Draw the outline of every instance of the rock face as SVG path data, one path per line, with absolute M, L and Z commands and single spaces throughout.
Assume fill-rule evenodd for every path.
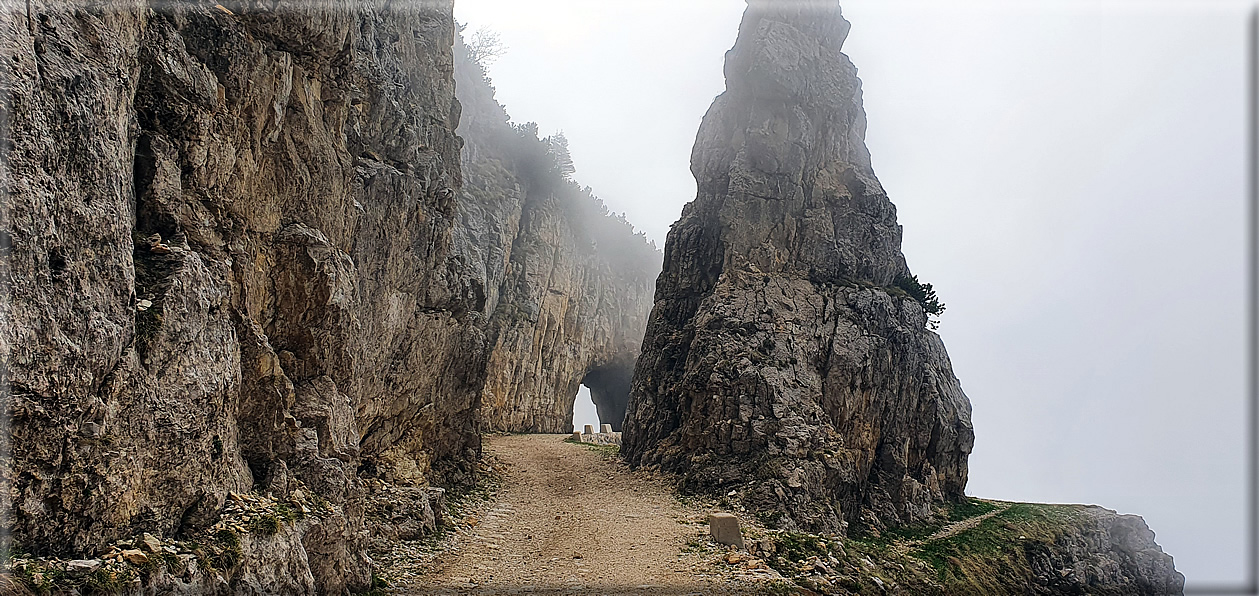
M 35 554 L 88 558 L 141 532 L 198 542 L 221 519 L 229 493 L 270 493 L 292 511 L 297 493 L 322 505 L 277 530 L 220 536 L 233 591 L 341 593 L 369 586 L 371 565 L 363 553 L 369 535 L 386 541 L 432 533 L 441 522 L 440 485 L 463 485 L 475 475 L 482 415 L 493 429 L 567 431 L 578 383 L 586 380 L 611 410 L 623 412 L 660 254 L 556 168 L 559 146 L 511 127 L 478 66 L 468 82 L 468 189 L 463 188 L 452 2 L 247 2 L 214 4 L 119 1 L 72 9 L 63 3 L 31 3 L 3 14 L 6 195 L 0 261 L 6 285 L 0 351 L 7 367 L 10 456 L 4 462 L 9 528 L 15 541 Z M 216 581 L 207 575 L 185 578 L 190 585 Z
M 580 383 L 589 386 L 601 420 L 619 432 L 628 399 L 630 377 L 640 348 L 661 259 L 660 253 L 622 218 L 611 215 L 598 199 L 569 179 L 560 164 L 567 159 L 566 141 L 560 136 L 537 139 L 536 125 L 511 126 L 505 109 L 496 102 L 485 72 L 458 44 L 456 72 L 464 113 L 459 132 L 466 141 L 463 162 L 466 182 L 460 202 L 461 223 L 456 236 L 463 255 L 489 282 L 483 311 L 488 320 L 489 349 L 487 375 L 481 397 L 483 420 L 488 429 L 522 432 L 566 433 L 572 430 L 573 403 Z
M 120 1 L 71 8 L 55 1 L 9 6 L 3 15 L 6 188 L 2 272 L 10 290 L 4 305 L 0 349 L 8 368 L 11 458 L 5 462 L 13 538 L 27 550 L 91 556 L 105 544 L 144 531 L 160 536 L 187 536 L 214 522 L 229 492 L 268 491 L 282 498 L 298 485 L 330 504 L 328 511 L 272 535 L 242 540 L 244 556 L 233 581 L 244 590 L 340 593 L 369 585 L 369 562 L 362 556 L 364 492 L 356 474 L 363 465 L 403 485 L 470 480 L 480 448 L 476 416 L 487 354 L 483 329 L 476 322 L 485 287 L 461 265 L 453 249 L 461 142 L 455 134 L 460 109 L 454 94 L 451 3 L 329 2 L 226 2 L 208 4 Z
M 699 193 L 670 232 L 642 355 L 635 371 L 624 437 L 627 460 L 681 472 L 689 488 L 738 492 L 747 506 L 784 515 L 787 524 L 814 530 L 841 531 L 849 524 L 900 525 L 930 518 L 933 504 L 962 497 L 973 439 L 969 403 L 954 376 L 941 339 L 928 329 L 924 306 L 898 289 L 910 275 L 900 250 L 901 233 L 892 205 L 875 177 L 864 142 L 865 120 L 856 68 L 840 50 L 849 28 L 836 3 L 750 1 L 735 46 L 726 56 L 727 89 L 705 115 L 691 159 Z
M 1159 596 L 1183 593 L 1185 577 L 1175 570 L 1172 557 L 1164 552 L 1155 541 L 1155 536 L 1140 516 L 1124 515 L 1099 507 L 1078 507 L 1075 512 L 1075 522 L 1066 526 L 1053 543 L 1028 542 L 1023 545 L 1032 577 L 1031 583 L 1038 588 L 1033 594 L 1137 594 Z
M 769 530 L 761 534 L 767 538 L 749 541 L 749 551 L 767 560 L 769 564 L 801 586 L 819 594 L 844 594 L 869 593 L 950 596 L 960 594 L 1003 594 L 1052 595 L 1087 594 L 1165 596 L 1182 593 L 1185 578 L 1174 569 L 1172 558 L 1161 550 L 1141 518 L 1093 506 L 997 502 L 969 499 L 949 505 L 949 519 L 908 533 L 878 536 L 851 536 L 845 540 Z
M 737 41 L 725 60 L 726 88 L 703 119 L 691 160 L 699 191 L 670 232 L 641 356 L 634 371 L 621 452 L 630 463 L 680 473 L 684 489 L 731 497 L 769 526 L 827 534 L 803 541 L 797 533 L 772 561 L 818 593 L 880 593 L 1179 594 L 1184 581 L 1142 520 L 1095 507 L 1003 504 L 964 498 L 968 459 L 973 443 L 970 407 L 928 317 L 940 307 L 929 287 L 919 283 L 906 267 L 895 209 L 875 177 L 864 141 L 865 121 L 856 69 L 840 50 L 850 27 L 834 1 L 749 0 Z M 830 553 L 832 567 L 804 558 L 801 543 Z M 921 540 L 898 539 L 905 527 L 934 537 Z M 828 536 L 847 533 L 849 549 Z

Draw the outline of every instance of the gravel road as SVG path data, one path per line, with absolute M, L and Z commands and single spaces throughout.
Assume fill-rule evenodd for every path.
M 666 483 L 640 472 L 634 472 L 605 453 L 586 446 L 563 442 L 564 435 L 516 435 L 486 437 L 484 450 L 504 478 L 496 500 L 486 505 L 472 527 L 463 531 L 455 546 L 430 563 L 430 572 L 413 585 L 394 585 L 394 591 L 401 593 L 458 594 L 555 593 L 576 594 L 762 594 L 765 583 L 734 572 L 720 563 L 722 553 L 706 542 L 705 511 L 681 504 Z

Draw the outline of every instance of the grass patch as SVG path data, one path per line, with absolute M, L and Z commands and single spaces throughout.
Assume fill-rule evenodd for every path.
M 829 559 L 833 553 L 843 553 L 841 545 L 823 537 L 811 534 L 792 532 L 782 532 L 774 536 L 776 556 L 769 561 L 770 566 L 787 576 L 792 576 L 799 573 L 795 565 L 815 556 L 823 560 Z
M 30 562 L 13 572 L 15 579 L 24 586 L 36 594 L 45 595 L 57 593 L 59 585 L 64 582 L 64 572 L 34 562 Z
M 1076 507 L 1027 504 L 1013 504 L 1004 511 L 982 522 L 976 527 L 947 538 L 926 542 L 910 554 L 929 563 L 935 571 L 939 581 L 956 589 L 965 589 L 969 593 L 998 593 L 1009 586 L 989 585 L 999 577 L 1010 580 L 1027 581 L 1031 578 L 1011 578 L 1009 570 L 1018 569 L 1030 574 L 1027 552 L 1050 547 L 1063 527 L 1073 524 L 1077 519 Z
M 276 515 L 284 522 L 293 522 L 304 518 L 304 514 L 300 508 L 295 508 L 286 503 L 279 503 L 276 507 Z
M 124 590 L 135 576 L 134 571 L 128 568 L 112 569 L 102 567 L 88 574 L 84 579 L 83 587 L 87 589 L 89 594 L 94 593 L 117 594 Z
M 605 445 L 581 442 L 574 441 L 571 437 L 565 441 L 567 441 L 584 446 L 588 449 L 597 453 L 605 459 L 614 460 L 619 459 L 619 455 L 620 445 Z
M 280 519 L 277 515 L 268 513 L 269 514 L 263 514 L 257 517 L 250 522 L 249 529 L 253 532 L 268 536 L 276 534 L 280 529 L 281 526 Z
M 961 502 L 950 505 L 948 509 L 948 521 L 953 522 L 962 521 L 988 513 L 998 508 L 997 504 L 973 498 L 966 498 Z
M 206 559 L 211 568 L 223 570 L 231 569 L 240 562 L 243 556 L 239 536 L 233 531 L 226 528 L 215 533 L 215 539 L 224 546 Z

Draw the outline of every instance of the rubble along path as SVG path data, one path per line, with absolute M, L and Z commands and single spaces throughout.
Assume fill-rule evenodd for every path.
M 720 563 L 722 552 L 707 542 L 706 512 L 681 504 L 665 481 L 628 469 L 626 465 L 595 448 L 564 442 L 561 435 L 486 436 L 484 451 L 502 475 L 502 486 L 473 525 L 460 532 L 456 544 L 429 564 L 429 574 L 416 576 L 409 586 L 396 582 L 391 587 L 395 593 L 462 594 L 551 593 L 575 594 L 760 594 L 778 575 L 763 572 L 764 577 L 743 575 Z

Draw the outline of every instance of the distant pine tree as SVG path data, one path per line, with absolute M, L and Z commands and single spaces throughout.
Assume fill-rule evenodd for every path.
M 554 163 L 553 170 L 566 179 L 576 171 L 569 149 L 567 140 L 562 131 L 555 134 L 547 137 L 543 141 L 547 144 L 548 152 Z
M 897 277 L 893 284 L 897 288 L 901 289 L 909 296 L 921 304 L 926 313 L 936 319 L 929 319 L 929 324 L 932 329 L 937 329 L 939 324 L 938 317 L 945 309 L 945 305 L 940 301 L 931 283 L 921 283 L 915 275 Z

